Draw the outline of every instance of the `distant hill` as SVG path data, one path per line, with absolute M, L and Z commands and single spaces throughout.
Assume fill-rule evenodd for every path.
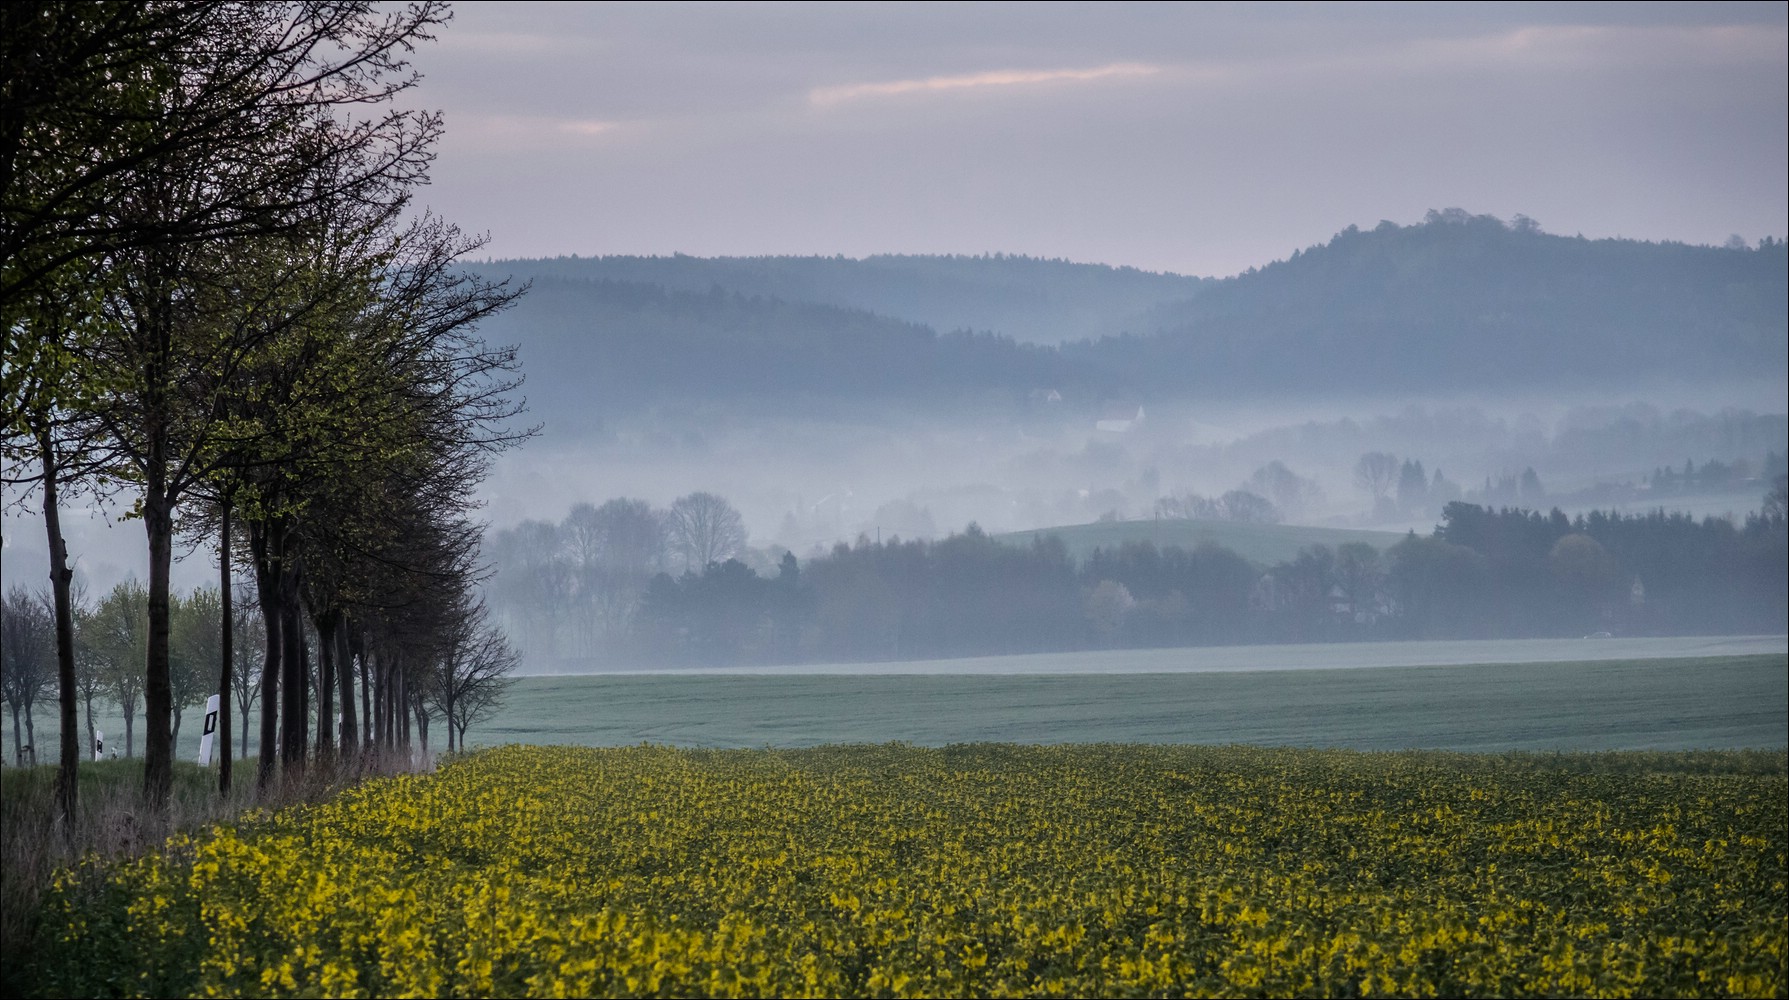
M 1295 559 L 1300 549 L 1319 544 L 1334 548 L 1347 542 L 1363 542 L 1383 551 L 1406 536 L 1393 532 L 1211 520 L 1166 519 L 1102 522 L 1007 533 L 993 536 L 996 540 L 1010 544 L 1029 545 L 1035 537 L 1059 536 L 1073 559 L 1083 561 L 1097 548 L 1115 549 L 1127 542 L 1150 542 L 1159 547 L 1174 546 L 1189 550 L 1208 542 L 1227 548 L 1263 568 Z
M 1625 390 L 1646 385 L 1781 376 L 1789 362 L 1789 252 L 1778 240 L 1756 250 L 1551 236 L 1519 218 L 1515 225 L 1450 209 L 1414 226 L 1351 227 L 1326 244 L 1221 282 L 1025 257 L 720 258 L 652 257 L 567 258 L 468 265 L 473 272 L 534 282 L 530 294 L 484 327 L 490 340 L 520 345 L 535 414 L 562 424 L 645 407 L 737 401 L 786 410 L 878 400 L 928 407 L 971 399 L 1005 404 L 1047 398 L 1089 410 L 1111 400 L 1239 399 L 1266 393 L 1430 393 L 1454 390 Z M 1060 346 L 1027 342 L 1077 336 Z
M 1211 280 L 1121 267 L 999 254 L 991 255 L 878 255 L 865 258 L 776 256 L 711 258 L 618 256 L 500 261 L 474 266 L 476 270 L 521 278 L 652 285 L 676 292 L 706 293 L 715 288 L 745 296 L 819 304 L 866 311 L 930 327 L 942 333 L 960 330 L 997 333 L 1024 343 L 1052 343 L 1122 332 L 1130 318 L 1196 295 Z
M 578 280 L 550 274 L 534 276 L 532 287 L 514 308 L 488 320 L 481 332 L 493 342 L 519 345 L 531 415 L 554 429 L 589 427 L 619 413 L 738 403 L 783 413 L 825 411 L 871 402 L 930 405 L 994 399 L 1004 405 L 1027 399 L 1036 387 L 1087 387 L 1091 379 L 1052 349 L 989 334 L 939 334 L 929 327 L 856 309 L 746 295 L 717 288 L 701 293 L 672 290 L 656 285 L 603 280 Z M 1080 388 L 1081 395 L 1098 395 L 1093 388 Z
M 1431 213 L 1425 224 L 1345 230 L 1327 244 L 1207 287 L 1196 298 L 1158 307 L 1135 322 L 1133 336 L 1067 344 L 1064 355 L 1119 372 L 1142 387 L 1171 391 L 1197 387 L 1232 393 L 1261 389 L 1432 390 L 1446 388 L 1512 386 L 1535 388 L 1606 386 L 1634 379 L 1710 380 L 1784 370 L 1789 322 L 1789 253 L 1781 241 L 1756 250 L 1549 235 L 1522 219 L 1513 225 L 1456 210 Z

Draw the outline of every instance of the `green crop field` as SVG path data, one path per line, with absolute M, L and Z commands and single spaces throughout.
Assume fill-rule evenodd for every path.
M 1763 748 L 1789 746 L 1789 654 L 1749 652 L 1783 645 L 1777 636 L 1694 640 L 1514 641 L 1276 646 L 1066 653 L 980 659 L 687 673 L 673 672 L 516 678 L 493 716 L 470 729 L 471 744 L 540 743 L 616 746 L 647 742 L 710 747 L 806 746 L 843 742 L 1130 742 L 1281 745 L 1376 749 L 1434 748 L 1472 751 Z M 53 762 L 57 744 L 54 703 L 39 704 L 35 737 L 41 762 Z M 189 708 L 179 737 L 178 756 L 195 760 L 203 715 Z M 96 705 L 109 750 L 124 750 L 122 722 L 113 706 Z M 0 716 L 6 765 L 15 763 L 10 712 Z M 1607 649 L 1618 659 L 1549 662 L 1550 658 Z M 1336 669 L 1289 668 L 1306 662 L 1335 664 Z M 259 707 L 249 719 L 251 753 Z M 431 750 L 444 740 L 437 726 Z M 1516 662 L 1481 662 L 1503 655 Z
M 1175 546 L 1190 550 L 1207 541 L 1229 549 L 1263 567 L 1294 559 L 1300 549 L 1321 543 L 1331 548 L 1350 542 L 1364 542 L 1382 551 L 1406 536 L 1395 532 L 1211 520 L 1165 519 L 1093 523 L 1000 534 L 993 537 L 1009 544 L 1029 545 L 1034 538 L 1055 535 L 1062 540 L 1073 560 L 1085 560 L 1097 548 L 1115 549 L 1125 542 L 1148 541 L 1160 547 Z
M 1550 750 L 1777 748 L 1789 744 L 1789 655 L 1771 654 L 1677 659 L 1193 673 L 939 674 L 696 674 L 518 678 L 496 715 L 468 733 L 474 745 L 519 742 L 615 746 L 646 742 L 715 747 L 807 746 L 826 743 L 903 741 L 924 745 L 985 741 L 1040 743 L 1127 742 L 1282 745 L 1367 749 Z

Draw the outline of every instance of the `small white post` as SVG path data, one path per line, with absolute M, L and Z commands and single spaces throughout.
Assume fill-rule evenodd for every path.
M 201 737 L 199 753 L 199 762 L 201 766 L 208 767 L 210 763 L 220 704 L 220 695 L 212 694 L 206 702 L 206 712 Z

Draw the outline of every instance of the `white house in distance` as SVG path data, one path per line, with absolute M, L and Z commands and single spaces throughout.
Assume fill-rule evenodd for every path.
M 1096 430 L 1105 432 L 1124 433 L 1143 422 L 1145 418 L 1144 408 L 1139 404 L 1118 404 L 1105 408 L 1102 418 L 1096 421 Z

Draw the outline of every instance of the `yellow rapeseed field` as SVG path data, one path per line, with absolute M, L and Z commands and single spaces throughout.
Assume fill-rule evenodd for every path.
M 323 804 L 252 816 L 132 862 L 93 863 L 63 874 L 49 895 L 34 978 L 44 991 L 89 995 L 787 995 L 791 996 L 1396 995 L 1782 996 L 1789 991 L 1789 795 L 1783 753 L 1513 756 L 1117 745 L 907 747 L 898 745 L 777 751 L 509 747 L 457 758 L 434 773 L 369 782 Z

